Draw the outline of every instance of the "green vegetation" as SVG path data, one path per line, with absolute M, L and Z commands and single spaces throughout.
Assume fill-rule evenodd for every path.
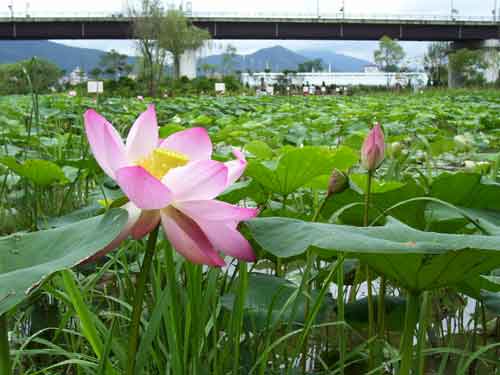
M 127 63 L 128 56 L 121 54 L 113 49 L 112 50 L 102 55 L 99 62 L 99 67 L 94 68 L 90 73 L 93 78 L 98 79 L 100 78 L 102 74 L 103 74 L 116 80 L 119 80 L 120 78 L 128 76 L 133 70 L 133 66 Z
M 249 93 L 253 91 L 245 87 L 242 84 L 235 76 L 228 76 L 221 78 L 198 77 L 189 81 L 185 76 L 177 81 L 165 76 L 160 83 L 156 85 L 157 96 L 175 96 L 216 95 L 215 90 L 215 83 L 222 82 L 226 84 L 227 93 L 235 95 Z M 144 96 L 147 91 L 143 81 L 133 79 L 126 77 L 122 77 L 118 80 L 112 79 L 104 79 L 104 92 L 101 96 L 112 98 L 135 98 L 138 96 Z M 92 96 L 87 93 L 87 82 L 71 87 L 77 91 L 79 96 Z
M 148 82 L 149 94 L 154 97 L 157 93 L 156 83 L 161 81 L 163 76 L 167 57 L 171 57 L 173 61 L 173 79 L 180 79 L 180 59 L 182 54 L 188 51 L 199 49 L 210 37 L 208 31 L 197 28 L 189 22 L 182 11 L 176 10 L 164 10 L 160 0 L 143 0 L 139 10 L 130 10 L 136 17 L 134 24 L 134 33 L 137 43 L 137 49 L 140 54 L 141 66 L 139 79 Z
M 195 51 L 202 46 L 210 37 L 210 33 L 206 30 L 200 29 L 190 24 L 182 11 L 169 10 L 165 14 L 161 24 L 162 39 L 158 40 L 158 47 L 170 53 L 173 59 L 173 79 L 180 79 L 180 60 L 183 53 L 190 51 Z
M 311 60 L 305 61 L 305 62 L 298 65 L 298 71 L 301 72 L 319 72 L 323 70 L 323 63 L 321 59 L 313 59 L 315 60 Z
M 396 72 L 400 70 L 400 65 L 405 56 L 405 52 L 398 42 L 393 40 L 389 36 L 385 36 L 380 39 L 379 44 L 379 48 L 374 51 L 374 58 L 375 62 L 383 72 Z
M 37 93 L 48 93 L 49 89 L 58 85 L 58 81 L 62 76 L 63 72 L 55 65 L 47 61 L 34 58 L 32 59 L 13 64 L 6 64 L 0 65 L 0 95 L 11 95 L 28 94 L 32 90 Z
M 428 73 L 430 78 L 433 82 L 433 86 L 443 86 L 447 84 L 448 76 L 448 69 L 447 65 L 448 61 L 448 53 L 450 46 L 448 42 L 435 42 L 430 44 L 429 44 L 427 52 L 424 58 L 424 64 L 425 68 Z
M 421 94 L 287 97 L 183 97 L 148 99 L 54 95 L 0 97 L 0 371 L 7 374 L 9 350 L 14 374 L 125 374 L 228 374 L 494 374 L 499 371 L 500 269 L 500 99 L 497 91 L 452 91 L 430 90 Z M 223 269 L 194 265 L 178 254 L 163 234 L 140 240 L 129 239 L 97 262 L 72 267 L 107 245 L 122 229 L 127 216 L 121 208 L 126 201 L 119 187 L 103 173 L 90 152 L 83 125 L 83 114 L 89 107 L 98 110 L 124 135 L 150 101 L 155 103 L 161 138 L 190 127 L 204 127 L 212 138 L 215 160 L 229 161 L 232 146 L 243 150 L 249 163 L 242 178 L 217 198 L 226 202 L 260 209 L 259 217 L 238 228 L 252 243 L 258 259 L 254 264 L 233 260 Z M 378 169 L 368 174 L 360 164 L 360 150 L 372 123 L 380 122 L 385 134 L 385 159 Z M 140 329 L 137 350 L 130 352 L 130 327 L 136 318 Z M 144 302 L 137 311 L 135 292 L 144 285 Z M 147 276 L 140 270 L 145 258 L 152 263 Z M 155 257 L 148 257 L 154 246 Z
M 230 44 L 228 44 L 223 54 L 222 61 L 222 71 L 223 75 L 229 75 L 234 69 L 235 62 L 234 60 L 236 56 L 237 48 Z
M 450 54 L 449 61 L 450 68 L 458 74 L 457 84 L 460 86 L 479 86 L 485 84 L 485 79 L 482 72 L 486 67 L 486 63 L 484 59 L 484 52 L 480 50 L 461 49 Z

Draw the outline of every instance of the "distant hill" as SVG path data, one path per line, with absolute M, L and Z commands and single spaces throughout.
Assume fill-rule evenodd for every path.
M 254 72 L 269 69 L 275 72 L 280 72 L 284 70 L 296 70 L 298 65 L 308 60 L 319 58 L 322 59 L 325 70 L 330 63 L 333 71 L 348 72 L 359 72 L 363 71 L 363 67 L 371 63 L 365 60 L 359 59 L 329 51 L 319 50 L 304 50 L 296 52 L 280 46 L 273 47 L 265 48 L 248 55 L 236 55 L 234 59 L 234 66 L 233 70 L 245 71 L 250 70 Z M 210 56 L 200 59 L 198 66 L 201 72 L 203 64 L 217 65 L 216 71 L 221 72 L 224 54 Z
M 234 59 L 233 71 L 245 71 L 250 70 L 254 72 L 261 71 L 268 69 L 275 72 L 280 72 L 284 70 L 296 70 L 299 64 L 311 59 L 319 58 L 323 60 L 325 70 L 330 63 L 334 71 L 349 72 L 357 72 L 362 71 L 364 66 L 370 64 L 370 61 L 363 60 L 340 54 L 327 50 L 313 49 L 296 52 L 280 46 L 261 49 L 252 54 L 244 55 L 237 55 Z M 101 50 L 73 47 L 49 41 L 0 41 L 0 64 L 15 62 L 28 59 L 34 56 L 51 61 L 67 72 L 72 71 L 77 65 L 88 72 L 98 65 L 101 57 L 105 52 Z M 217 66 L 216 71 L 222 72 L 223 54 L 204 57 L 198 61 L 199 72 L 204 64 L 209 64 Z M 134 64 L 136 59 L 129 56 L 129 64 Z
M 332 51 L 323 49 L 307 49 L 298 51 L 298 53 L 310 59 L 320 58 L 323 62 L 327 68 L 331 64 L 332 71 L 343 72 L 362 72 L 364 67 L 373 63 L 368 61 L 341 54 L 338 54 Z
M 263 71 L 267 69 L 278 72 L 288 69 L 293 70 L 297 69 L 297 66 L 307 60 L 307 58 L 281 46 L 274 46 L 276 47 L 264 48 L 259 50 L 254 53 L 246 55 L 236 55 L 232 62 L 234 62 L 233 69 L 235 72 L 236 70 L 245 71 L 250 70 L 254 72 L 259 71 Z M 221 73 L 224 57 L 223 53 L 218 55 L 213 55 L 200 59 L 198 66 L 200 70 L 204 63 L 205 64 L 217 65 L 217 71 Z
M 88 72 L 97 66 L 101 57 L 105 52 L 101 50 L 73 47 L 48 41 L 0 41 L 0 64 L 11 63 L 32 58 L 34 56 L 53 62 L 62 69 L 68 72 L 72 71 L 77 65 Z M 129 63 L 134 64 L 134 59 L 129 57 Z

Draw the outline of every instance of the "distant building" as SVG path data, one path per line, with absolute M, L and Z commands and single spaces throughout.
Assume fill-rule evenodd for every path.
M 370 64 L 363 67 L 363 71 L 366 73 L 376 73 L 380 72 L 380 70 L 378 66 L 374 64 Z
M 298 86 L 307 85 L 321 86 L 325 85 L 348 86 L 389 86 L 393 87 L 398 86 L 405 86 L 422 87 L 427 85 L 428 81 L 428 77 L 426 73 L 419 72 L 397 73 L 373 72 L 346 73 L 334 72 L 300 73 L 290 73 L 286 75 L 283 73 L 276 73 L 256 72 L 254 73 L 241 73 L 241 79 L 242 83 L 251 87 L 269 86 L 284 83 Z
M 62 80 L 69 83 L 69 84 L 74 86 L 75 85 L 86 82 L 88 81 L 88 77 L 86 72 L 78 66 L 69 74 L 67 78 Z

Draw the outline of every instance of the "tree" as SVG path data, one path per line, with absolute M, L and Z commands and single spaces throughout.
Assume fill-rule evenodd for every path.
M 134 20 L 133 26 L 137 49 L 140 55 L 140 63 L 139 68 L 141 80 L 146 82 L 150 96 L 155 97 L 157 88 L 164 72 L 166 56 L 165 50 L 160 47 L 160 41 L 163 37 L 162 25 L 164 13 L 159 0 L 142 0 L 142 2 L 140 10 L 130 9 L 129 12 Z
M 233 70 L 234 70 L 235 60 L 237 50 L 235 46 L 228 44 L 222 57 L 222 70 L 224 76 Z
M 314 59 L 312 60 L 308 60 L 298 65 L 298 71 L 301 72 L 319 72 L 323 70 L 323 63 L 321 59 Z
M 113 49 L 106 53 L 101 56 L 99 64 L 103 71 L 107 74 L 111 76 L 116 80 L 125 75 L 131 72 L 132 68 L 127 62 L 128 56 L 120 53 Z
M 424 66 L 435 86 L 436 85 L 441 85 L 443 81 L 447 79 L 445 76 L 447 71 L 447 67 L 448 53 L 450 47 L 448 42 L 434 42 L 429 45 L 426 54 L 424 58 Z
M 20 64 L 22 68 L 29 77 L 33 90 L 37 93 L 41 93 L 48 92 L 50 88 L 56 85 L 63 74 L 60 68 L 56 65 L 46 60 L 35 58 L 21 62 Z
M 393 40 L 387 36 L 383 36 L 379 42 L 379 49 L 374 51 L 374 58 L 375 62 L 383 72 L 395 72 L 399 70 L 399 65 L 405 57 L 405 53 L 403 49 L 398 42 Z
M 173 61 L 173 71 L 175 80 L 180 78 L 180 59 L 182 54 L 188 51 L 197 49 L 203 46 L 204 42 L 210 39 L 210 33 L 206 30 L 198 28 L 192 25 L 180 10 L 168 10 L 161 20 L 160 28 L 161 30 L 161 37 L 158 41 L 159 47 L 172 55 Z
M 54 64 L 48 61 L 36 58 L 31 59 L 12 64 L 8 64 L 0 65 L 0 95 L 29 94 L 32 88 L 34 94 L 39 94 L 47 92 L 57 84 L 63 73 L 61 69 Z
M 449 55 L 449 68 L 454 74 L 451 84 L 452 86 L 473 85 L 483 85 L 485 82 L 485 78 L 483 72 L 486 67 L 486 64 L 482 50 L 471 50 L 463 48 Z
M 216 70 L 216 66 L 213 64 L 205 63 L 201 65 L 201 70 L 205 76 L 210 77 L 212 77 L 214 74 Z
M 100 78 L 103 72 L 99 67 L 95 67 L 97 68 L 93 68 L 89 73 L 91 77 L 91 78 L 96 79 L 96 80 Z

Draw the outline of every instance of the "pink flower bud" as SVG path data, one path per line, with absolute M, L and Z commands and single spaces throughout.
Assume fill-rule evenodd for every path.
M 384 136 L 383 132 L 379 123 L 377 122 L 368 135 L 363 144 L 361 152 L 361 165 L 366 169 L 371 172 L 377 169 L 380 165 L 384 159 L 384 153 L 385 147 L 384 140 Z
M 335 194 L 340 193 L 348 188 L 348 179 L 346 175 L 337 169 L 333 169 L 329 182 L 328 191 L 327 195 L 329 196 Z

